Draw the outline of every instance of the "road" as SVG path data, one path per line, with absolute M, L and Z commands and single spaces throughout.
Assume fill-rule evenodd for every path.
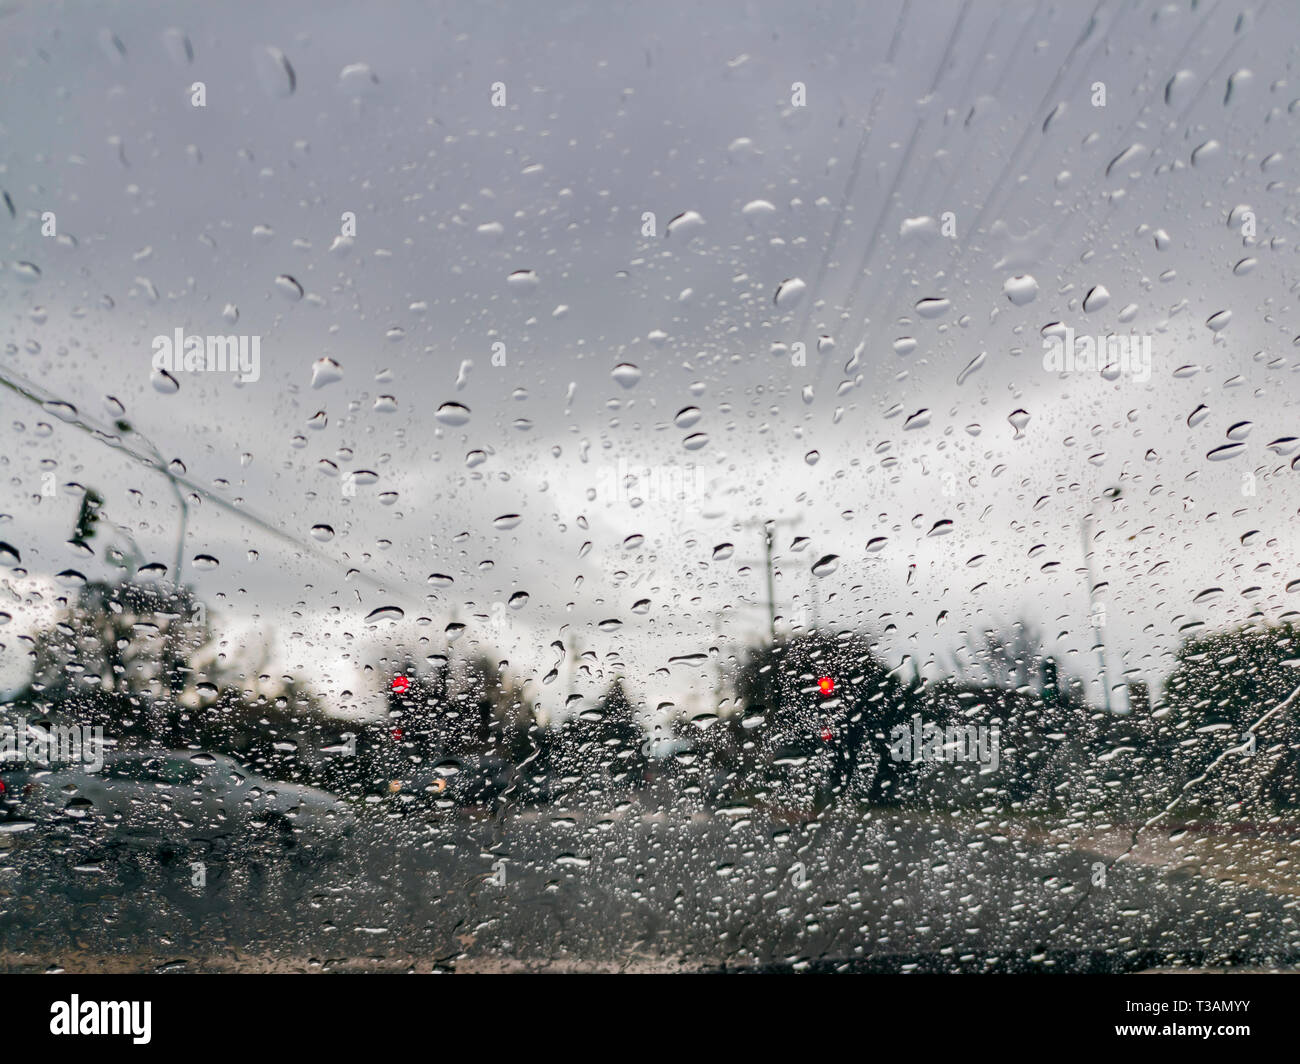
M 634 802 L 608 813 L 534 811 L 494 820 L 388 821 L 376 814 L 332 857 L 304 851 L 273 861 L 248 857 L 227 861 L 183 853 L 167 862 L 150 857 L 100 860 L 76 851 L 59 853 L 30 838 L 0 858 L 0 965 L 8 970 L 1132 970 L 1172 963 L 1267 965 L 1299 957 L 1296 899 L 1287 892 L 1219 878 L 1207 866 L 1172 870 L 1150 861 L 1114 859 L 1055 832 L 997 821 L 895 812 L 827 814 L 817 822 L 791 822 L 752 810 L 650 814 Z M 203 860 L 204 884 L 194 885 L 196 856 Z

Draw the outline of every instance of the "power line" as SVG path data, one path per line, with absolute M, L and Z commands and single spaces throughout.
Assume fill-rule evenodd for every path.
M 116 432 L 77 410 L 76 406 L 16 374 L 0 373 L 0 386 L 48 411 L 52 404 L 73 411 L 72 415 L 62 412 L 57 415 L 61 421 L 83 432 L 101 444 L 123 455 L 142 466 L 167 477 L 174 486 L 180 485 L 216 507 L 235 515 L 254 527 L 297 548 L 306 555 L 333 568 L 343 568 L 342 563 L 255 513 L 215 493 L 186 476 L 176 474 L 167 468 L 156 448 L 154 456 L 131 446 Z M 395 592 L 377 577 L 364 571 L 354 564 L 347 569 L 374 588 L 413 607 L 423 608 L 424 604 L 401 592 Z

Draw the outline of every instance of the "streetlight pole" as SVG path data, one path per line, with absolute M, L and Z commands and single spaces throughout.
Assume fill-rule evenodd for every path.
M 775 533 L 777 528 L 781 526 L 791 527 L 798 524 L 802 518 L 796 517 L 785 519 L 776 519 L 770 518 L 745 522 L 742 527 L 748 528 L 761 527 L 764 534 L 765 569 L 770 641 L 772 645 L 776 645 L 776 617 L 773 558 Z
M 1092 554 L 1091 545 L 1093 520 L 1091 515 L 1086 515 L 1082 522 L 1083 546 L 1091 626 L 1094 638 L 1094 644 L 1098 654 L 1100 675 L 1103 686 L 1104 705 L 1107 715 L 1111 713 L 1110 690 L 1104 639 L 1095 601 L 1095 582 L 1092 567 Z

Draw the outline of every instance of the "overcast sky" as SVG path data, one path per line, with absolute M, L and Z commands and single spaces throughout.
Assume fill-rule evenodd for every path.
M 1094 679 L 1082 529 L 1091 514 L 1112 675 L 1158 681 L 1189 631 L 1297 614 L 1297 450 L 1297 424 L 1296 157 L 1300 10 L 1290 4 L 1136 3 L 1085 3 L 637 4 L 0 3 L 0 190 L 2 376 L 73 413 L 2 391 L 0 537 L 20 550 L 22 574 L 6 574 L 1 683 L 25 675 L 18 635 L 48 622 L 64 569 L 103 576 L 106 539 L 88 559 L 67 545 L 85 484 L 150 561 L 171 565 L 180 516 L 167 478 L 85 429 L 127 418 L 126 448 L 178 460 L 194 487 L 182 574 L 211 605 L 232 654 L 272 643 L 280 668 L 304 674 L 342 710 L 373 707 L 381 679 L 358 674 L 380 643 L 445 654 L 449 622 L 468 625 L 454 652 L 492 646 L 553 705 L 570 689 L 543 683 L 557 638 L 599 656 L 586 696 L 622 672 L 643 700 L 701 707 L 713 697 L 714 665 L 670 658 L 753 642 L 765 627 L 761 520 L 778 518 L 776 599 L 783 618 L 874 631 L 891 665 L 912 654 L 937 678 L 966 634 L 1028 618 L 1070 670 Z M 177 371 L 178 391 L 158 387 L 152 339 L 184 333 L 260 337 L 260 379 Z M 1081 335 L 1150 337 L 1151 375 L 1045 370 L 1042 329 L 1058 321 Z M 620 475 L 655 469 L 623 493 Z

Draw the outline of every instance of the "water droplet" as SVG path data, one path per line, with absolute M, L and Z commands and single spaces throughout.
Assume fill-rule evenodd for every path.
M 98 34 L 98 44 L 105 57 L 115 65 L 120 65 L 127 54 L 125 45 L 113 31 L 107 28 L 102 28 Z
M 194 55 L 192 44 L 187 36 L 181 29 L 172 27 L 165 30 L 162 35 L 163 44 L 172 62 L 179 66 L 187 65 L 193 61 Z
M 435 412 L 435 419 L 441 423 L 450 426 L 458 426 L 466 424 L 470 418 L 470 412 L 469 408 L 461 404 L 453 402 L 445 402 Z
M 1240 69 L 1232 74 L 1228 79 L 1225 88 L 1225 93 L 1223 103 L 1227 107 L 1233 100 L 1247 86 L 1253 78 L 1253 73 L 1247 69 Z
M 272 46 L 262 46 L 254 49 L 254 62 L 258 79 L 263 91 L 273 98 L 286 98 L 292 95 L 296 86 L 296 75 L 285 54 L 279 49 Z
M 77 408 L 72 404 L 58 400 L 47 400 L 42 403 L 42 408 L 47 412 L 65 422 L 74 422 L 78 416 Z
M 946 298 L 938 297 L 924 298 L 917 302 L 914 309 L 922 317 L 928 319 L 936 318 L 946 313 L 951 308 L 951 302 Z
M 686 210 L 670 220 L 666 228 L 666 235 L 671 236 L 675 235 L 688 237 L 692 235 L 705 224 L 701 215 L 693 210 Z
M 521 523 L 522 519 L 521 515 L 517 514 L 508 514 L 497 517 L 493 522 L 494 526 L 499 530 L 509 530 L 515 528 Z
M 339 90 L 355 99 L 359 99 L 373 94 L 380 82 L 367 63 L 354 63 L 346 66 L 341 70 L 338 81 Z
M 1232 459 L 1237 457 L 1245 451 L 1246 447 L 1245 443 L 1232 443 L 1215 448 L 1208 452 L 1206 457 L 1211 461 L 1223 461 Z
M 696 433 L 686 437 L 683 441 L 683 446 L 686 450 L 693 451 L 699 450 L 707 446 L 710 437 L 705 433 Z
M 636 365 L 629 363 L 620 363 L 610 373 L 616 383 L 626 389 L 631 389 L 639 382 L 642 376 L 642 372 Z
M 1167 106 L 1178 107 L 1189 100 L 1195 87 L 1200 83 L 1200 79 L 1195 76 L 1192 71 L 1183 69 L 1175 73 L 1166 84 L 1164 96 Z
M 1105 175 L 1108 179 L 1117 169 L 1122 170 L 1137 161 L 1138 157 L 1145 153 L 1147 149 L 1139 143 L 1135 143 L 1113 158 L 1106 168 Z
M 1092 288 L 1085 297 L 1083 304 L 1084 313 L 1090 313 L 1103 308 L 1110 302 L 1110 292 L 1102 285 L 1097 285 Z
M 151 373 L 151 384 L 155 390 L 161 394 L 169 395 L 177 393 L 180 387 L 179 382 L 169 373 L 165 370 L 154 368 Z
M 395 622 L 404 619 L 404 610 L 396 606 L 389 605 L 380 607 L 373 610 L 365 619 L 367 622 L 374 621 L 387 620 Z
M 820 578 L 823 578 L 832 574 L 838 569 L 840 559 L 838 555 L 828 554 L 817 560 L 812 566 L 811 570 L 814 575 Z
M 1010 277 L 1005 281 L 1003 290 L 1010 302 L 1017 306 L 1023 306 L 1032 302 L 1037 296 L 1039 292 L 1039 284 L 1032 275 L 1024 274 Z
M 536 287 L 539 283 L 539 277 L 533 269 L 518 269 L 508 275 L 507 282 L 512 288 L 521 289 L 530 289 Z
M 956 384 L 960 386 L 974 373 L 978 371 L 985 363 L 987 356 L 987 352 L 981 352 L 965 366 L 956 379 Z
M 1030 420 L 1030 416 L 1024 409 L 1017 409 L 1008 416 L 1008 420 L 1015 431 L 1014 439 L 1018 440 L 1024 438 L 1024 434 L 1023 430 Z
M 1224 310 L 1214 314 L 1206 321 L 1206 325 L 1214 332 L 1220 332 L 1229 324 L 1232 314 L 1230 310 Z
M 788 278 L 780 283 L 774 295 L 774 304 L 783 309 L 788 309 L 797 305 L 806 293 L 807 285 L 801 278 Z
M 923 215 L 904 218 L 900 224 L 899 231 L 900 240 L 911 240 L 936 234 L 939 230 L 938 222 L 933 216 Z
M 526 605 L 529 600 L 529 594 L 523 591 L 519 591 L 514 593 L 509 597 L 508 602 L 509 607 L 514 610 L 522 609 Z
M 734 555 L 735 550 L 734 543 L 726 542 L 716 546 L 713 550 L 711 558 L 715 561 L 721 561 L 729 559 Z
M 310 530 L 311 537 L 318 541 L 323 542 L 329 541 L 334 537 L 335 533 L 334 529 L 329 524 L 316 524 Z
M 342 379 L 343 373 L 340 364 L 330 357 L 321 357 L 312 364 L 312 376 L 311 385 L 312 389 L 318 389 Z
M 1190 162 L 1195 167 L 1203 166 L 1219 154 L 1222 146 L 1218 140 L 1210 139 L 1195 147 L 1190 156 Z
M 275 288 L 286 298 L 294 302 L 301 300 L 304 293 L 302 286 L 291 275 L 281 274 L 274 281 Z
M 194 556 L 192 563 L 194 569 L 201 571 L 210 571 L 219 567 L 219 560 L 214 556 L 207 554 L 199 554 Z
M 557 865 L 585 868 L 589 866 L 591 862 L 589 858 L 584 858 L 568 853 L 558 855 L 555 861 Z

